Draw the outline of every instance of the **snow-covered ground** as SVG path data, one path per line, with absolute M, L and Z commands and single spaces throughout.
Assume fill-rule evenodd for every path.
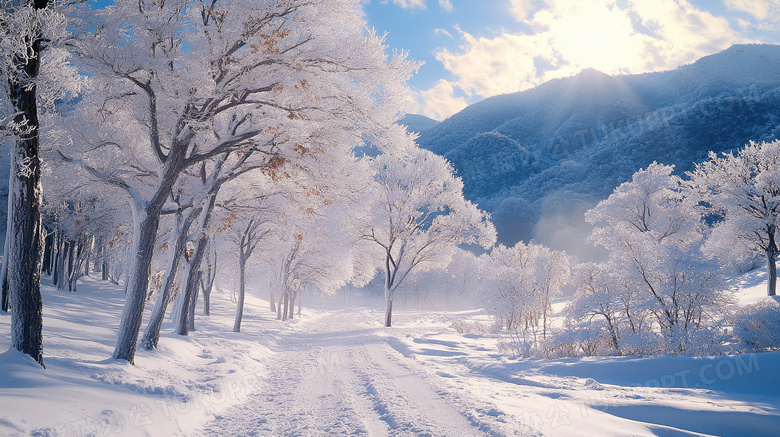
M 187 338 L 165 333 L 156 352 L 138 351 L 135 366 L 110 360 L 123 299 L 121 288 L 88 278 L 74 294 L 45 287 L 45 371 L 21 353 L 10 351 L 0 354 L 0 435 L 130 435 L 172 436 L 177 435 L 511 435 L 608 436 L 637 435 L 776 435 L 780 427 L 780 352 L 705 358 L 590 358 L 555 360 L 517 360 L 498 354 L 494 336 L 479 334 L 458 334 L 451 326 L 456 319 L 485 320 L 478 312 L 396 310 L 393 329 L 382 328 L 380 303 L 353 302 L 349 305 L 305 307 L 303 317 L 287 323 L 276 321 L 266 302 L 250 290 L 241 334 L 231 333 L 234 307 L 227 293 L 213 292 L 211 317 L 197 316 L 197 331 Z M 741 282 L 743 303 L 757 300 L 763 291 L 760 277 L 744 277 Z M 0 350 L 8 350 L 9 315 L 0 315 Z

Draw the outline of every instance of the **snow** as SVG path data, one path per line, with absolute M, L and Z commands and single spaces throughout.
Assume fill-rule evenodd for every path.
M 284 323 L 277 321 L 258 291 L 249 286 L 241 334 L 231 332 L 235 307 L 226 291 L 214 290 L 211 317 L 196 316 L 196 330 L 186 337 L 173 335 L 170 321 L 165 321 L 158 351 L 138 350 L 135 366 L 110 359 L 123 300 L 122 287 L 87 278 L 73 294 L 44 286 L 45 371 L 26 356 L 11 350 L 0 354 L 0 435 L 76 436 L 97 435 L 157 436 L 192 435 L 546 435 L 550 436 L 695 435 L 775 435 L 780 426 L 780 373 L 780 352 L 697 358 L 679 357 L 596 357 L 554 360 L 521 360 L 499 355 L 494 334 L 458 332 L 451 325 L 458 320 L 489 325 L 489 319 L 480 311 L 432 311 L 397 307 L 392 329 L 382 327 L 382 300 L 350 298 L 348 308 L 337 298 L 321 301 L 305 295 L 303 317 Z M 741 302 L 757 301 L 764 292 L 762 275 L 752 272 L 734 281 Z M 0 348 L 9 347 L 10 317 L 0 314 Z

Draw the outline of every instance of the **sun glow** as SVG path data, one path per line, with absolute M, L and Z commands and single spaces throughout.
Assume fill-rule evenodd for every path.
M 639 55 L 642 50 L 640 40 L 637 38 L 630 19 L 626 12 L 615 6 L 607 7 L 603 4 L 583 3 L 576 6 L 577 10 L 563 16 L 545 18 L 537 17 L 545 21 L 549 29 L 550 40 L 562 59 L 568 61 L 569 65 L 579 68 L 594 68 L 608 74 L 628 72 L 642 62 Z

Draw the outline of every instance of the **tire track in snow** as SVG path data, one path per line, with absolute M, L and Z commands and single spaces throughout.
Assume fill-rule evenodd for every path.
M 317 321 L 310 332 L 285 331 L 274 343 L 274 353 L 265 364 L 267 376 L 256 391 L 243 402 L 215 418 L 202 432 L 203 436 L 230 435 L 261 436 L 291 435 L 302 436 L 346 435 L 365 436 L 478 436 L 486 435 L 474 426 L 481 426 L 466 418 L 443 398 L 426 380 L 389 354 L 392 350 L 386 337 L 376 336 L 376 329 L 348 329 L 352 323 L 341 314 L 334 314 Z
M 314 436 L 325 435 L 371 435 L 350 403 L 349 389 L 339 377 L 338 363 L 327 362 L 328 353 L 321 347 L 315 347 L 308 351 L 280 352 L 267 363 L 269 378 L 261 383 L 260 388 L 243 403 L 234 407 L 218 417 L 203 430 L 203 435 L 236 435 L 255 436 L 278 435 Z
M 366 363 L 360 376 L 366 392 L 371 398 L 375 410 L 391 429 L 390 435 L 445 436 L 480 436 L 484 434 L 475 429 L 470 422 L 432 389 L 425 380 L 389 357 L 387 353 L 388 346 L 383 343 L 370 343 L 352 351 L 352 359 L 357 362 L 362 361 Z

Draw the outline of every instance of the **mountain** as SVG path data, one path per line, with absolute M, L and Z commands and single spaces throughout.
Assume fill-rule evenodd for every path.
M 630 178 L 633 173 L 655 161 L 675 165 L 678 172 L 690 170 L 695 162 L 705 159 L 708 151 L 726 151 L 741 147 L 749 141 L 766 141 L 780 137 L 780 45 L 736 45 L 724 51 L 670 71 L 631 75 L 610 76 L 591 69 L 569 78 L 553 80 L 529 90 L 485 99 L 422 132 L 418 144 L 448 158 L 465 182 L 465 196 L 492 213 L 499 233 L 499 241 L 505 244 L 531 239 L 587 257 L 592 256 L 582 237 L 589 231 L 581 213 L 609 195 L 616 186 Z
M 414 114 L 408 114 L 396 123 L 406 126 L 408 131 L 411 132 L 421 133 L 427 131 L 437 125 L 438 121 L 422 115 Z

